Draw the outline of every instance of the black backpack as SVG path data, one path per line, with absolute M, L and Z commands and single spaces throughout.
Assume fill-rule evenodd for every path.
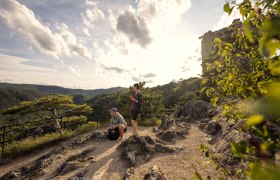
M 107 136 L 109 140 L 117 140 L 120 136 L 120 134 L 118 128 L 114 128 L 116 129 L 109 129 L 108 131 L 108 135 Z

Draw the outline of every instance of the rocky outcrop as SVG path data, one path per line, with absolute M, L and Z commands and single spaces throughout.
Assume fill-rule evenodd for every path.
M 32 163 L 32 165 L 22 167 L 15 170 L 13 170 L 9 172 L 0 178 L 2 180 L 21 179 L 37 179 L 42 176 L 45 175 L 45 169 L 50 166 L 51 166 L 56 157 L 59 153 L 63 152 L 66 147 L 67 146 L 61 146 L 57 148 L 42 156 Z
M 188 123 L 194 122 L 201 121 L 214 116 L 216 112 L 214 108 L 207 102 L 199 100 L 195 100 L 197 101 L 191 101 L 182 106 L 177 110 L 175 114 L 179 121 L 190 122 Z
M 219 132 L 221 132 L 222 133 L 218 133 L 213 136 L 211 141 L 214 142 L 214 143 L 211 149 L 213 155 L 212 156 L 213 159 L 229 176 L 234 177 L 237 173 L 238 169 L 243 169 L 245 168 L 243 164 L 238 157 L 234 156 L 233 151 L 232 153 L 231 143 L 236 142 L 243 142 L 247 145 L 248 145 L 252 142 L 252 138 L 249 133 L 241 132 L 240 129 L 244 123 L 244 121 L 238 122 L 238 123 L 221 120 L 219 123 L 221 128 Z M 209 122 L 214 125 L 217 122 Z
M 212 121 L 205 125 L 204 129 L 203 127 L 203 132 L 209 135 L 215 135 L 220 129 L 221 131 L 221 126 L 218 122 Z
M 156 133 L 157 139 L 158 137 L 160 141 L 161 140 L 165 142 L 170 142 L 174 143 L 179 139 L 186 138 L 186 137 L 189 133 L 190 125 L 189 123 L 181 122 L 180 122 L 173 118 L 169 116 L 165 115 L 163 115 L 161 119 L 161 123 L 159 127 L 155 128 L 153 128 L 153 132 Z
M 149 161 L 155 154 L 160 153 L 173 153 L 178 151 L 181 149 L 178 147 L 173 147 L 161 144 L 162 143 L 157 142 L 149 136 L 132 136 L 123 142 L 122 142 L 118 149 L 121 153 L 122 158 L 126 160 L 128 162 L 129 166 L 133 167 L 145 162 Z
M 72 145 L 77 146 L 79 146 L 88 142 L 93 139 L 96 141 L 102 141 L 106 140 L 107 134 L 107 132 L 102 132 L 98 130 L 97 130 L 93 132 L 92 133 L 87 135 L 80 138 L 75 141 L 74 142 Z
M 133 180 L 134 178 L 134 168 L 133 167 L 128 169 L 127 170 L 123 178 L 123 180 Z
M 166 179 L 163 174 L 159 167 L 156 165 L 155 164 L 147 174 L 146 175 L 145 173 L 144 180 L 166 180 Z
M 171 127 L 174 123 L 174 121 L 167 115 L 163 115 L 161 119 L 161 123 L 159 127 L 158 128 L 158 129 L 165 130 L 172 128 Z
M 82 152 L 82 153 L 75 155 L 74 155 L 70 157 L 62 164 L 58 170 L 57 175 L 58 176 L 66 174 L 79 168 L 81 164 L 90 160 L 94 162 L 94 157 L 89 155 L 96 149 L 87 149 Z
M 186 138 L 186 137 L 189 133 L 189 132 L 191 125 L 187 123 L 182 122 L 174 123 L 174 124 L 175 125 L 166 130 L 157 132 L 156 135 L 160 140 L 167 142 L 171 142 L 175 143 L 177 141 L 175 140 L 180 140 Z

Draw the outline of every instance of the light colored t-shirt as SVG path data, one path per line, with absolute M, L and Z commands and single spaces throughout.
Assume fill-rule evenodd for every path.
M 126 122 L 120 113 L 117 113 L 115 117 L 112 117 L 112 125 L 115 125 L 122 124 L 126 127 L 127 127 L 127 123 Z

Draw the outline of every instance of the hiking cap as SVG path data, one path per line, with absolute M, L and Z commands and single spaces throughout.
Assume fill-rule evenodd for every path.
M 111 112 L 118 112 L 117 108 L 112 108 L 108 111 Z

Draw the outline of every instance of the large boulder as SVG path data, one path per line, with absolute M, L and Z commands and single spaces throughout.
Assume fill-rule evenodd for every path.
M 191 128 L 190 124 L 186 123 L 174 123 L 174 126 L 171 127 L 167 130 L 157 132 L 156 136 L 161 140 L 167 142 L 171 142 L 175 143 L 177 139 L 178 140 L 186 138 L 186 136 L 189 134 L 190 126 Z
M 155 164 L 147 174 L 146 175 L 145 173 L 144 180 L 166 180 L 166 179 L 163 174 L 159 167 L 156 165 Z
M 209 135 L 215 135 L 220 129 L 221 131 L 221 125 L 217 122 L 212 121 L 205 125 L 204 129 L 203 127 L 203 132 Z
M 197 101 L 191 101 L 182 106 L 176 111 L 175 116 L 180 119 L 179 120 L 187 122 L 191 122 L 200 121 L 208 118 L 213 116 L 215 113 L 215 111 L 211 105 L 207 102 L 199 100 L 195 100 Z
M 158 129 L 165 130 L 170 129 L 170 128 L 174 123 L 174 121 L 170 118 L 171 117 L 167 115 L 163 115 L 161 119 L 161 123 L 159 127 L 158 128 Z
M 173 147 L 161 144 L 162 143 L 157 142 L 149 136 L 132 136 L 123 142 L 122 142 L 118 148 L 119 151 L 121 151 L 121 155 L 123 159 L 124 159 L 128 162 L 131 167 L 141 164 L 148 161 L 149 160 L 157 153 L 171 153 L 179 150 L 181 149 L 177 147 Z

